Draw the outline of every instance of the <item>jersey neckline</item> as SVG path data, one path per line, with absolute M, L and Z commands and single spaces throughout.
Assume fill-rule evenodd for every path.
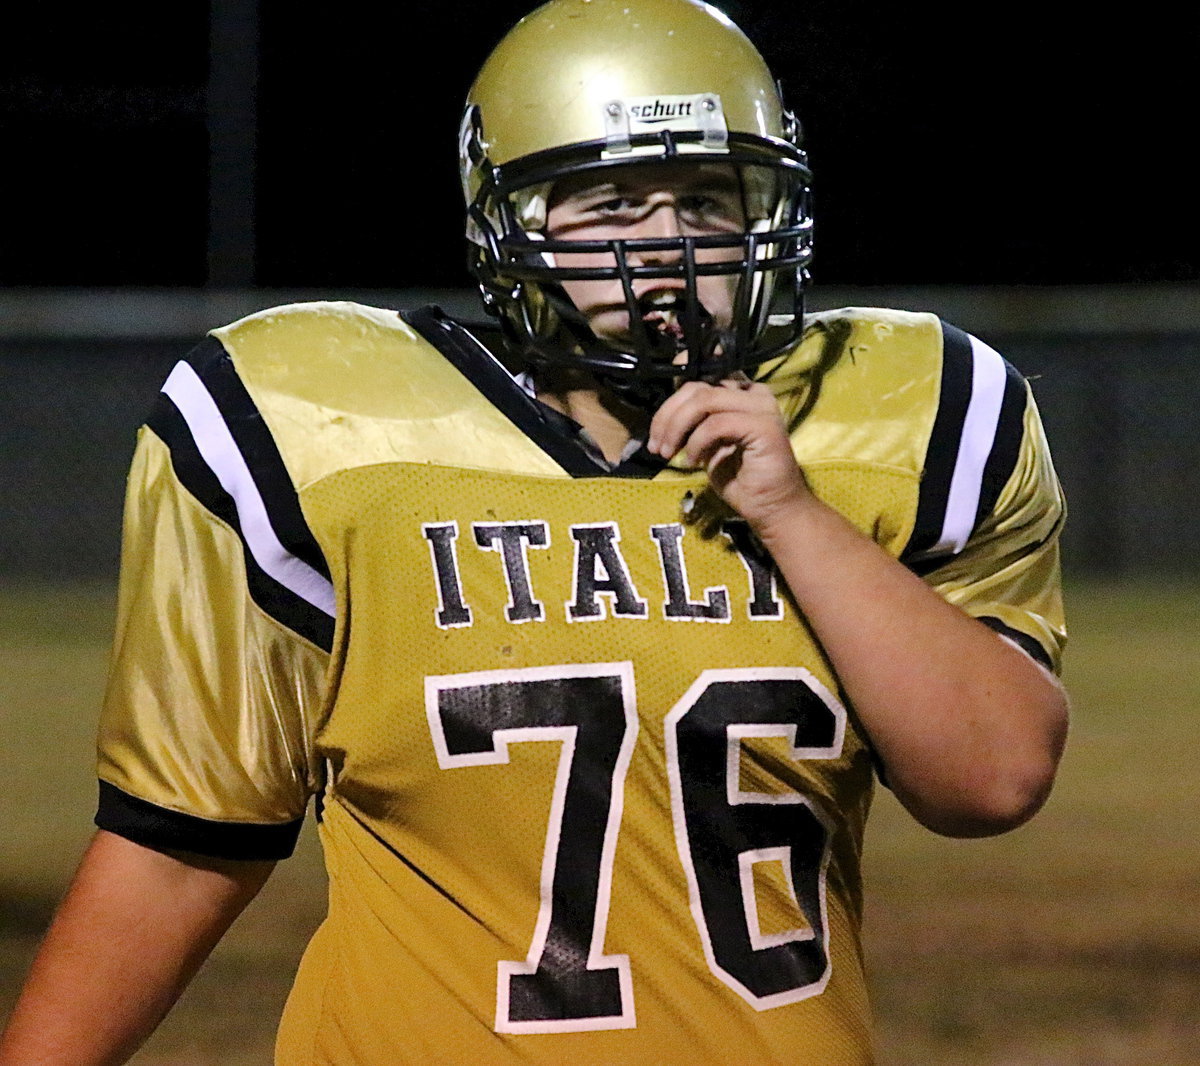
M 573 419 L 549 408 L 530 395 L 488 347 L 468 329 L 434 304 L 401 312 L 401 318 L 445 357 L 481 394 L 488 402 L 573 478 L 603 477 L 654 478 L 667 464 L 647 450 L 644 443 L 614 466 L 598 461 L 581 437 L 582 429 Z

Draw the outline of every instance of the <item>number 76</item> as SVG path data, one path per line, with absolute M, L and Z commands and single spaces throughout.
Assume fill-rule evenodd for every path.
M 768 793 L 742 791 L 739 770 L 742 739 L 753 737 L 784 737 L 793 761 L 836 758 L 841 754 L 847 716 L 843 707 L 806 669 L 786 667 L 705 670 L 665 718 L 666 757 L 676 843 L 689 891 L 691 909 L 711 972 L 759 1010 L 780 1006 L 822 992 L 830 972 L 825 906 L 825 881 L 831 826 L 822 810 L 793 789 Z M 633 986 L 628 956 L 604 954 L 614 855 L 623 809 L 623 788 L 638 729 L 633 672 L 630 662 L 542 667 L 427 677 L 425 706 L 440 767 L 451 769 L 508 762 L 510 743 L 557 740 L 561 748 L 547 828 L 540 882 L 540 908 L 526 960 L 499 962 L 495 1030 L 512 1033 L 557 1032 L 634 1027 Z M 780 933 L 761 933 L 754 893 L 754 863 L 778 861 L 806 926 Z

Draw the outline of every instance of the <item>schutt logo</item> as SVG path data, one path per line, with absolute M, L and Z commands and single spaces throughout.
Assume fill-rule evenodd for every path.
M 669 102 L 656 98 L 654 101 L 642 104 L 634 104 L 629 107 L 629 112 L 632 117 L 642 123 L 661 123 L 680 118 L 689 118 L 694 116 L 693 100 Z

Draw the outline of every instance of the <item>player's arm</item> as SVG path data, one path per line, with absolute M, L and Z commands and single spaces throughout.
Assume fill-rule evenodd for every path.
M 307 528 L 292 482 L 267 427 L 223 346 L 210 337 L 172 371 L 139 438 L 128 481 L 114 650 L 98 736 L 99 834 L 89 850 L 38 957 L 0 1055 L 2 1064 L 121 1063 L 147 1037 L 233 919 L 260 888 L 276 861 L 290 855 L 319 776 L 313 756 L 313 723 L 322 705 L 333 620 L 328 572 Z
M 685 448 L 690 461 L 707 468 L 713 488 L 746 519 L 773 557 L 798 606 L 821 642 L 886 769 L 889 785 L 908 810 L 925 826 L 947 835 L 970 836 L 1002 832 L 1032 817 L 1049 793 L 1067 732 L 1067 699 L 1053 675 L 1004 638 L 950 603 L 809 490 L 795 459 L 775 399 L 766 386 L 725 382 L 718 386 L 687 383 L 661 407 L 652 424 L 649 449 L 666 458 Z
M 38 953 L 21 996 L 0 1042 L 0 1066 L 104 1066 L 125 1062 L 153 1031 L 234 919 L 262 887 L 274 866 L 272 862 L 223 860 L 182 853 L 163 854 L 101 830 L 94 839 Z

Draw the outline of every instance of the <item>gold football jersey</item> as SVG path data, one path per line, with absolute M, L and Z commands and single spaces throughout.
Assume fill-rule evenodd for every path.
M 406 314 L 332 302 L 271 309 L 218 331 L 171 373 L 139 441 L 128 493 L 118 634 L 100 735 L 101 826 L 147 845 L 235 857 L 286 856 L 313 798 L 331 883 L 329 913 L 306 952 L 278 1036 L 280 1064 L 814 1063 L 855 1066 L 871 1062 L 870 1024 L 860 949 L 860 849 L 877 766 L 870 744 L 823 653 L 759 545 L 692 470 L 638 453 L 607 470 L 555 413 L 543 409 L 472 334 L 432 309 Z M 849 309 L 815 317 L 800 348 L 760 369 L 791 424 L 795 451 L 813 490 L 954 602 L 1055 668 L 1064 637 L 1056 555 L 1063 504 L 1027 385 L 990 347 L 929 315 Z

